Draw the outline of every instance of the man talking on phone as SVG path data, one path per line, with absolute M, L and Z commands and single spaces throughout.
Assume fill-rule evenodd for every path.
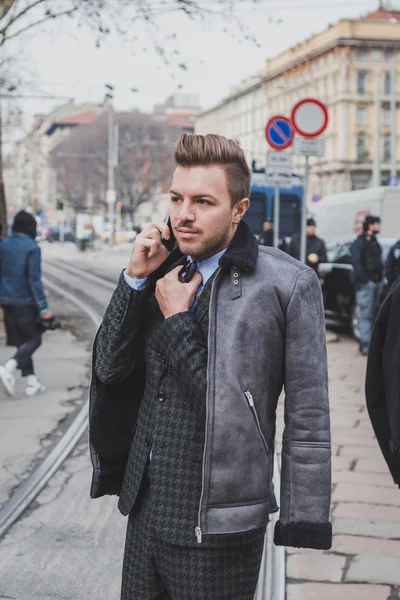
M 276 409 L 281 390 L 285 388 L 285 428 L 283 437 L 280 517 L 275 529 L 275 544 L 328 550 L 332 534 L 329 519 L 331 484 L 331 457 L 324 314 L 320 286 L 314 271 L 275 248 L 261 247 L 243 219 L 249 206 L 250 174 L 243 151 L 237 144 L 219 135 L 182 135 L 175 148 L 176 167 L 170 191 L 170 224 L 154 222 L 135 238 L 132 255 L 113 295 L 94 343 L 90 420 L 90 443 L 93 466 L 92 497 L 116 493 L 122 515 L 129 515 L 122 578 L 121 600 L 253 600 L 263 549 L 264 534 L 270 513 L 278 510 L 272 484 Z

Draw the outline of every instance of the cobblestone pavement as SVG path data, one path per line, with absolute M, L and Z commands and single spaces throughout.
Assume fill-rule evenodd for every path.
M 287 549 L 287 600 L 392 600 L 400 598 L 400 540 L 400 490 L 393 482 L 374 436 L 365 405 L 364 386 L 366 359 L 359 354 L 356 343 L 345 336 L 340 336 L 337 343 L 328 343 L 332 437 L 333 474 L 332 515 L 334 537 L 332 549 L 327 552 Z

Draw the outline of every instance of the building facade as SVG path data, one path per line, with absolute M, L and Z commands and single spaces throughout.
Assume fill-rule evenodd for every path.
M 392 88 L 392 70 L 396 73 L 396 96 L 400 90 L 400 13 L 381 9 L 357 20 L 344 20 L 268 61 L 262 79 L 264 106 L 262 110 L 263 118 L 258 129 L 238 140 L 247 151 L 248 159 L 257 159 L 260 145 L 264 154 L 268 148 L 263 138 L 265 125 L 269 117 L 279 113 L 289 117 L 294 104 L 305 97 L 316 97 L 327 105 L 329 113 L 329 126 L 323 135 L 325 142 L 325 156 L 310 159 L 310 180 L 308 200 L 314 195 L 320 195 L 370 187 L 373 183 L 373 162 L 379 145 L 381 184 L 387 184 L 390 174 L 391 148 L 391 116 L 390 103 Z M 233 129 L 233 116 L 229 114 L 228 107 L 230 103 L 238 103 L 240 99 L 233 95 L 214 108 L 200 115 L 196 122 L 196 131 L 203 133 L 213 131 L 225 135 Z M 256 123 L 254 108 L 249 98 L 243 119 Z M 397 157 L 400 151 L 400 115 L 398 104 L 396 109 Z M 304 163 L 304 157 L 295 157 L 294 170 L 301 174 Z M 376 99 L 378 76 L 381 96 L 380 108 L 376 109 Z M 379 136 L 375 135 L 377 119 L 379 120 Z M 253 98 L 256 90 L 247 93 Z
M 268 116 L 268 109 L 267 96 L 262 76 L 258 75 L 246 80 L 218 105 L 200 114 L 195 120 L 195 130 L 197 134 L 218 133 L 238 142 L 245 152 L 249 162 L 255 159 L 259 166 L 265 166 L 267 146 L 264 133 L 266 123 Z
M 77 126 L 93 122 L 102 108 L 94 104 L 80 104 L 68 103 L 56 109 L 47 115 L 38 115 L 30 132 L 16 144 L 12 153 L 7 162 L 5 173 L 6 192 L 8 208 L 11 215 L 22 208 L 30 207 L 35 213 L 41 210 L 55 205 L 57 192 L 55 178 L 50 159 L 51 152 L 64 140 L 68 137 Z

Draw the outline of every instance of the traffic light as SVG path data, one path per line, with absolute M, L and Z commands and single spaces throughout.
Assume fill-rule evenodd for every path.
M 57 200 L 57 210 L 61 211 L 64 210 L 65 199 L 61 198 Z

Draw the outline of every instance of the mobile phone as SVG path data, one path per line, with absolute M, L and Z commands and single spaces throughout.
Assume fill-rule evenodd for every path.
M 169 228 L 170 234 L 170 239 L 165 239 L 164 236 L 161 236 L 161 242 L 168 251 L 171 252 L 174 250 L 176 244 L 176 240 L 171 223 L 171 221 L 169 213 L 168 213 L 167 217 L 166 222 Z

